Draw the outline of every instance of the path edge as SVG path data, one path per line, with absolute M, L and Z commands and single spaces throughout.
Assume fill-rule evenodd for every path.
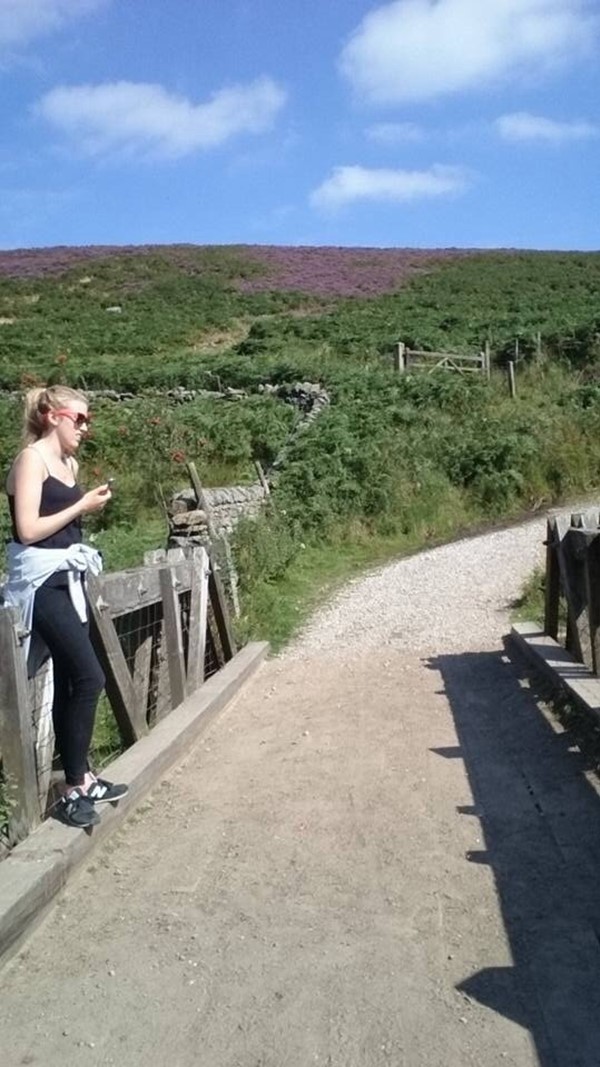
M 583 664 L 576 661 L 569 652 L 541 630 L 538 624 L 528 621 L 514 624 L 510 633 L 511 638 L 530 663 L 544 675 L 555 687 L 574 701 L 580 709 L 600 723 L 600 678 Z
M 269 651 L 268 642 L 252 642 L 247 645 L 181 705 L 158 723 L 149 733 L 102 770 L 109 780 L 128 782 L 129 794 L 115 805 L 103 805 L 101 823 L 91 831 L 76 830 L 53 819 L 47 820 L 24 841 L 18 845 L 0 865 L 0 965 L 6 963 L 42 919 L 57 895 L 77 868 L 102 843 L 118 829 L 165 772 L 185 756 L 190 747 L 239 693 L 243 686 L 258 669 Z

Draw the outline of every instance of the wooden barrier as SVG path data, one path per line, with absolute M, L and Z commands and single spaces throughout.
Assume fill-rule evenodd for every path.
M 106 691 L 125 748 L 130 746 L 146 734 L 153 723 L 168 714 L 235 655 L 236 647 L 216 560 L 205 548 L 195 548 L 187 557 L 181 549 L 147 553 L 143 566 L 122 572 L 103 574 L 88 581 L 91 638 L 106 677 Z M 7 838 L 9 846 L 23 839 L 40 821 L 45 810 L 53 745 L 47 745 L 43 752 L 35 746 L 40 727 L 34 728 L 34 682 L 28 682 L 22 644 L 24 635 L 16 609 L 0 606 L 0 755 L 4 793 L 10 800 Z M 43 714 L 52 715 L 48 705 Z
M 425 370 L 429 373 L 441 369 L 455 371 L 463 374 L 474 373 L 482 373 L 489 379 L 491 370 L 489 342 L 485 344 L 484 349 L 476 355 L 450 352 L 434 352 L 422 350 L 411 350 L 403 342 L 398 342 L 396 346 L 395 359 L 395 369 L 401 374 L 416 370 Z
M 562 640 L 574 659 L 588 667 L 595 675 L 600 675 L 600 514 L 597 509 L 549 518 L 547 526 L 546 551 L 545 611 L 544 632 L 557 641 Z M 561 615 L 563 619 L 562 631 L 560 626 Z

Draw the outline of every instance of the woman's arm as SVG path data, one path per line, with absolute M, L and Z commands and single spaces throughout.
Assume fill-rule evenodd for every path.
M 111 497 L 111 491 L 106 484 L 96 488 L 83 495 L 79 501 L 55 514 L 43 517 L 39 515 L 45 467 L 41 457 L 32 449 L 26 448 L 18 456 L 9 477 L 9 486 L 14 496 L 15 521 L 17 534 L 23 545 L 31 544 L 50 536 L 63 528 L 81 515 L 102 509 Z

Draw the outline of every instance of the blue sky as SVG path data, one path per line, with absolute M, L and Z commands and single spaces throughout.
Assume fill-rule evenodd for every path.
M 0 248 L 63 244 L 220 243 L 442 247 L 600 248 L 600 0 L 313 0 L 0 0 Z

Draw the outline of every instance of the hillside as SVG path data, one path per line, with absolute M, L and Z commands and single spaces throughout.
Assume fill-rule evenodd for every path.
M 274 490 L 272 508 L 258 524 L 241 528 L 235 542 L 246 612 L 242 626 L 277 637 L 287 632 L 323 582 L 372 560 L 455 535 L 458 531 L 596 487 L 600 465 L 598 358 L 600 354 L 600 254 L 391 249 L 228 247 L 179 246 L 56 248 L 0 252 L 0 455 L 4 467 L 18 446 L 19 392 L 34 382 L 62 381 L 90 390 L 127 391 L 127 400 L 94 399 L 95 427 L 81 457 L 88 482 L 114 474 L 119 492 L 93 534 L 104 548 L 110 566 L 128 565 L 165 537 L 162 498 L 186 482 L 185 461 L 193 458 L 206 485 L 252 479 L 255 458 L 268 468 L 298 419 L 297 410 L 264 389 L 265 384 L 320 381 L 332 396 L 329 410 L 291 448 Z M 492 382 L 445 374 L 398 377 L 393 370 L 393 350 L 399 338 L 411 346 L 476 353 L 488 340 L 493 362 Z M 508 398 L 502 367 L 518 351 L 518 401 Z M 248 396 L 233 403 L 213 396 L 227 387 L 242 388 Z M 184 404 L 164 392 L 182 385 L 195 396 Z

